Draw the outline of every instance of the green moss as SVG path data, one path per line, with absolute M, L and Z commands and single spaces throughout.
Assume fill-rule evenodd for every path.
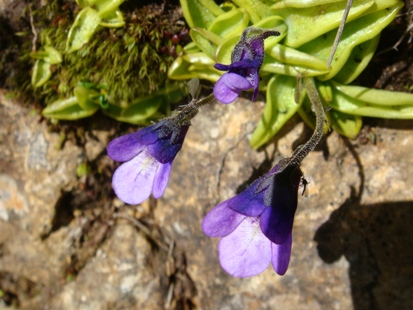
M 45 84 L 37 88 L 33 88 L 30 84 L 31 72 L 26 69 L 25 73 L 10 78 L 9 85 L 15 85 L 18 89 L 27 98 L 33 99 L 45 106 L 59 99 L 72 97 L 74 88 L 82 81 L 87 81 L 97 85 L 106 85 L 107 97 L 110 103 L 125 108 L 134 103 L 138 99 L 155 93 L 167 85 L 167 71 L 174 58 L 167 54 L 161 52 L 161 48 L 166 46 L 168 50 L 171 46 L 170 38 L 165 38 L 164 32 L 178 33 L 184 29 L 185 25 L 176 7 L 170 6 L 151 5 L 133 7 L 129 4 L 120 7 L 125 18 L 125 26 L 120 28 L 110 28 L 100 27 L 89 42 L 76 52 L 70 53 L 65 52 L 68 31 L 73 23 L 79 8 L 74 1 L 50 0 L 45 6 L 32 9 L 34 24 L 39 33 L 37 50 L 41 50 L 45 45 L 52 46 L 62 54 L 62 63 L 51 66 L 52 76 Z M 31 44 L 21 44 L 20 49 L 20 65 L 24 68 L 32 68 L 35 60 L 30 57 L 32 50 Z M 30 29 L 24 29 L 27 39 L 32 37 Z M 26 14 L 30 14 L 27 9 Z

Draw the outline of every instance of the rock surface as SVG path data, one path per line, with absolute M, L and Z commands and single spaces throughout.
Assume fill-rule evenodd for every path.
M 217 240 L 204 236 L 201 229 L 202 217 L 216 204 L 231 197 L 269 169 L 282 156 L 287 156 L 312 133 L 298 118 L 292 119 L 266 149 L 258 152 L 250 149 L 248 139 L 263 108 L 263 102 L 252 103 L 242 99 L 231 105 L 217 105 L 203 108 L 193 122 L 182 150 L 175 160 L 170 182 L 163 198 L 158 201 L 151 199 L 140 206 L 125 206 L 109 193 L 110 174 L 114 167 L 104 154 L 109 129 L 92 129 L 94 139 L 87 138 L 83 148 L 67 141 L 62 150 L 54 147 L 60 143 L 59 134 L 49 132 L 47 126 L 28 110 L 8 99 L 3 91 L 0 97 L 0 261 L 0 289 L 21 309 L 192 309 L 341 309 L 412 308 L 413 278 L 412 264 L 413 258 L 413 193 L 410 186 L 413 182 L 413 123 L 406 121 L 371 121 L 366 140 L 346 141 L 333 132 L 327 136 L 322 145 L 305 159 L 302 166 L 306 179 L 310 182 L 308 197 L 300 196 L 294 227 L 292 257 L 289 269 L 284 277 L 277 276 L 270 267 L 260 275 L 245 279 L 232 278 L 221 269 L 217 256 Z M 76 175 L 77 167 L 86 161 L 110 168 L 109 175 L 104 174 L 94 186 L 95 192 L 89 190 L 91 181 Z M 378 143 L 370 143 L 374 137 Z

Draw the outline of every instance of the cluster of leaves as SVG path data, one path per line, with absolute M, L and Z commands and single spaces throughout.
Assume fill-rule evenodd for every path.
M 333 129 L 350 138 L 356 137 L 362 126 L 362 116 L 407 119 L 413 118 L 413 94 L 383 91 L 348 85 L 364 70 L 371 59 L 378 44 L 380 33 L 394 18 L 404 3 L 398 0 L 354 0 L 346 22 L 340 42 L 330 66 L 328 64 L 331 51 L 346 5 L 346 1 L 322 0 L 299 1 L 295 0 L 270 1 L 256 0 L 235 0 L 218 5 L 212 0 L 181 0 L 184 15 L 191 29 L 190 34 L 193 41 L 184 47 L 184 55 L 176 59 L 170 68 L 169 75 L 171 79 L 188 79 L 196 77 L 216 82 L 222 73 L 214 68 L 215 63 L 230 64 L 231 53 L 243 30 L 248 26 L 278 30 L 282 36 L 268 38 L 265 42 L 265 60 L 260 72 L 262 78 L 261 89 L 266 90 L 267 102 L 263 115 L 250 141 L 252 147 L 257 148 L 269 141 L 297 111 L 309 125 L 314 127 L 314 119 L 309 99 L 301 91 L 302 76 L 315 77 L 318 90 L 325 106 L 332 107 L 326 114 Z
M 36 60 L 32 72 L 32 85 L 39 100 L 49 103 L 42 113 L 48 118 L 72 120 L 90 116 L 98 110 L 118 120 L 135 124 L 146 124 L 169 113 L 169 105 L 185 96 L 184 86 L 177 82 L 168 82 L 167 71 L 174 58 L 170 55 L 160 52 L 164 46 L 172 45 L 170 38 L 166 38 L 164 33 L 178 33 L 186 27 L 183 22 L 179 23 L 180 15 L 173 11 L 172 6 L 167 9 L 160 5 L 132 6 L 126 3 L 119 8 L 124 0 L 77 0 L 78 6 L 71 1 L 64 2 L 52 0 L 45 6 L 33 11 L 36 29 L 41 29 L 40 35 L 41 47 L 29 55 Z

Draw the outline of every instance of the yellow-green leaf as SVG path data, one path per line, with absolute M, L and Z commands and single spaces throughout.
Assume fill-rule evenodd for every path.
M 283 17 L 288 27 L 288 33 L 284 43 L 285 45 L 296 48 L 338 27 L 341 21 L 347 1 L 341 1 L 337 2 L 318 5 L 313 7 L 303 8 L 291 8 L 277 9 L 274 5 L 272 8 L 273 14 Z M 375 1 L 369 0 L 354 0 L 346 22 L 354 20 L 373 5 Z
M 249 15 L 245 9 L 236 9 L 225 13 L 219 16 L 213 21 L 208 30 L 223 38 L 231 36 L 235 34 L 240 34 L 248 26 L 249 20 Z
M 258 22 L 262 19 L 269 17 L 273 15 L 270 10 L 270 7 L 266 5 L 263 1 L 255 0 L 231 0 L 235 3 L 240 7 L 246 9 L 249 13 L 252 23 L 256 23 Z
M 180 0 L 181 5 L 184 16 L 190 28 L 197 27 L 201 28 L 208 29 L 216 17 L 224 13 L 224 11 L 212 0 Z
M 168 73 L 168 77 L 172 79 L 181 80 L 188 80 L 197 77 L 201 79 L 206 79 L 215 82 L 219 79 L 220 75 L 218 70 L 214 69 L 215 62 L 210 58 L 203 53 L 191 53 L 178 58 L 173 62 L 169 69 Z
M 87 110 L 96 110 L 99 108 L 99 104 L 94 103 L 92 98 L 100 94 L 96 90 L 82 86 L 76 86 L 74 90 L 74 94 L 77 99 L 78 104 L 80 105 L 82 109 Z
M 51 64 L 42 60 L 37 60 L 33 68 L 32 77 L 31 82 L 34 88 L 40 87 L 41 86 L 47 82 L 51 76 L 51 72 L 50 68 Z
M 357 46 L 353 49 L 347 61 L 340 71 L 335 75 L 334 80 L 338 81 L 344 84 L 350 83 L 359 76 L 361 72 L 365 69 L 373 56 L 379 42 L 380 36 L 381 35 L 377 35 L 376 37 Z
M 365 15 L 363 17 L 346 24 L 345 28 L 331 65 L 331 71 L 324 76 L 319 78 L 321 80 L 327 80 L 332 78 L 343 68 L 354 48 L 358 45 L 372 39 L 378 35 L 384 27 L 386 27 L 394 18 L 401 6 L 392 7 L 392 8 Z M 300 47 L 300 50 L 307 53 L 315 56 L 323 60 L 327 61 L 330 54 L 332 45 L 336 35 L 336 30 L 329 32 L 322 36 L 317 38 L 306 44 Z
M 192 39 L 203 52 L 212 59 L 213 59 L 215 51 L 217 47 L 217 46 L 221 44 L 223 40 L 221 37 L 214 33 L 201 28 L 192 28 L 190 31 L 190 35 Z
M 77 98 L 74 96 L 69 98 L 56 101 L 48 106 L 42 111 L 42 115 L 46 117 L 51 118 L 63 120 L 75 120 L 87 117 L 93 115 L 98 109 L 92 110 L 85 110 L 81 108 L 77 101 Z
M 362 127 L 362 117 L 348 114 L 332 109 L 330 111 L 326 111 L 331 126 L 334 130 L 340 134 L 345 136 L 351 139 L 355 139 L 360 131 Z
M 73 52 L 79 49 L 90 40 L 92 36 L 101 22 L 101 18 L 96 10 L 89 7 L 86 7 L 80 11 L 75 20 L 71 28 L 70 28 L 66 44 L 66 51 L 69 53 Z
M 305 8 L 311 7 L 319 5 L 326 5 L 335 2 L 344 1 L 342 0 L 282 0 L 277 2 L 271 7 L 274 9 L 281 9 L 286 7 Z
M 105 16 L 100 23 L 101 26 L 107 27 L 116 28 L 124 26 L 125 23 L 124 20 L 122 13 L 120 10 L 116 10 L 110 15 Z
M 386 106 L 390 107 L 393 106 L 399 106 L 406 105 L 413 106 L 413 94 L 393 91 L 388 91 L 384 90 L 367 88 L 359 86 L 347 85 L 343 85 L 336 82 L 332 82 L 333 87 L 338 91 L 345 95 L 353 98 L 370 104 Z
M 112 16 L 114 12 L 118 10 L 118 7 L 125 1 L 123 0 L 94 0 L 92 4 L 91 2 L 93 1 L 89 1 L 90 5 L 98 12 L 99 16 L 103 19 L 103 18 L 107 19 L 108 17 Z
M 327 69 L 322 71 L 318 70 L 310 69 L 306 67 L 301 67 L 294 65 L 289 65 L 279 62 L 271 56 L 265 56 L 263 65 L 260 71 L 262 73 L 274 73 L 284 75 L 292 76 L 296 77 L 297 76 L 320 76 L 325 74 L 329 72 Z
M 311 55 L 283 45 L 277 44 L 267 53 L 280 62 L 297 66 L 323 71 L 328 71 L 326 62 L 318 58 Z
M 255 149 L 261 146 L 270 140 L 280 129 L 297 111 L 300 107 L 301 103 L 295 103 L 294 90 L 296 83 L 296 79 L 293 77 L 282 76 L 278 75 L 273 77 L 269 82 L 267 88 L 267 102 L 262 116 L 250 140 L 250 145 Z
M 367 96 L 361 96 L 364 100 L 357 99 L 353 97 L 347 95 L 335 88 L 331 88 L 333 89 L 333 100 L 331 103 L 332 108 L 341 112 L 354 115 L 373 117 L 383 118 L 404 119 L 413 119 L 413 102 L 411 105 L 403 104 L 405 105 L 398 104 L 398 102 L 393 99 L 390 101 L 392 105 L 383 105 L 373 104 L 365 100 Z M 394 92 L 395 95 L 401 93 Z

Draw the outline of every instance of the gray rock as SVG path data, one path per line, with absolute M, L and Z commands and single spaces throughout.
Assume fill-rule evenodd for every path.
M 309 195 L 300 197 L 294 226 L 291 264 L 285 276 L 277 276 L 271 267 L 261 274 L 247 279 L 232 278 L 221 269 L 217 256 L 217 240 L 204 236 L 201 229 L 202 217 L 216 204 L 231 197 L 269 169 L 282 156 L 289 156 L 294 148 L 312 133 L 298 118 L 293 118 L 267 148 L 258 152 L 249 148 L 248 139 L 263 109 L 263 103 L 240 100 L 230 105 L 216 105 L 203 108 L 193 122 L 182 150 L 175 160 L 169 185 L 163 198 L 157 201 L 151 199 L 140 206 L 126 206 L 117 199 L 111 201 L 99 200 L 93 210 L 81 209 L 83 180 L 76 178 L 76 168 L 85 158 L 111 168 L 114 164 L 102 154 L 107 143 L 107 132 L 101 131 L 82 148 L 68 142 L 61 151 L 53 147 L 60 143 L 58 134 L 49 133 L 46 126 L 27 110 L 7 99 L 4 93 L 0 98 L 0 115 L 2 122 L 0 129 L 0 279 L 4 289 L 6 275 L 10 280 L 9 292 L 15 289 L 22 309 L 151 309 L 174 308 L 225 309 L 340 309 L 411 308 L 413 247 L 413 194 L 409 187 L 413 183 L 412 134 L 411 122 L 377 121 L 371 126 L 378 142 L 363 144 L 359 140 L 348 142 L 333 132 L 327 136 L 323 144 L 303 161 L 302 168 L 309 183 Z M 76 198 L 67 203 L 73 205 L 73 218 L 51 232 L 57 204 L 68 191 Z M 67 267 L 72 256 L 84 257 L 82 266 L 77 273 L 68 278 Z M 101 185 L 103 192 L 110 181 L 108 177 Z M 88 234 L 85 227 L 95 227 Z M 83 239 L 83 247 L 76 246 Z

